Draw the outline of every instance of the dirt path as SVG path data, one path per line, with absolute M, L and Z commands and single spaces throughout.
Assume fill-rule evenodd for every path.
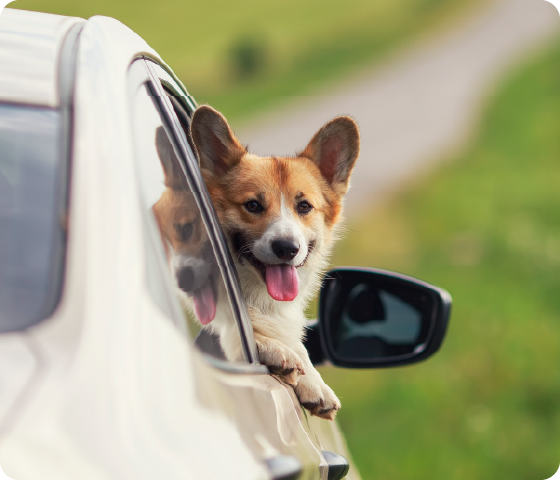
M 492 93 L 492 86 L 507 70 L 560 33 L 560 16 L 554 6 L 542 0 L 498 0 L 448 33 L 399 54 L 383 64 L 364 72 L 320 96 L 298 98 L 281 110 L 269 113 L 247 125 L 233 126 L 243 144 L 249 143 L 251 151 L 261 154 L 292 154 L 303 147 L 317 129 L 326 121 L 337 115 L 349 114 L 359 122 L 362 136 L 362 152 L 352 179 L 352 188 L 348 194 L 346 211 L 348 216 L 371 207 L 380 196 L 403 185 L 406 181 L 463 146 L 477 121 L 484 97 Z

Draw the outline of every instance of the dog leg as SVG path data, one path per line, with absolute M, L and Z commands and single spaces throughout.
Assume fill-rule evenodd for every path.
M 265 365 L 274 373 L 282 378 L 287 383 L 293 386 L 297 385 L 298 381 L 302 375 L 306 375 L 303 363 L 298 355 L 294 351 L 278 340 L 272 339 L 256 332 L 255 331 L 254 335 L 259 355 L 260 362 Z
M 300 380 L 294 388 L 295 392 L 303 407 L 310 411 L 311 414 L 329 420 L 334 420 L 337 412 L 341 407 L 340 401 L 332 390 L 323 380 L 320 374 L 315 368 L 311 362 L 307 351 L 303 344 L 301 344 L 294 349 L 304 364 L 306 375 L 300 378 Z

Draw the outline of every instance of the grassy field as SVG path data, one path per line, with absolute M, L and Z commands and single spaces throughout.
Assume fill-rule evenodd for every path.
M 285 0 L 281 2 L 246 0 L 215 0 L 211 2 L 187 0 L 161 0 L 157 2 L 146 0 L 18 0 L 9 7 L 85 17 L 101 14 L 117 18 L 134 30 L 159 52 L 199 101 L 211 103 L 231 118 L 241 117 L 279 102 L 286 96 L 312 94 L 320 85 L 342 77 L 357 66 L 374 61 L 389 50 L 428 32 L 432 33 L 479 4 L 481 0 L 345 0 Z
M 486 480 L 490 479 L 539 480 L 551 477 L 560 464 L 560 232 L 560 46 L 515 74 L 492 99 L 480 131 L 468 152 L 449 163 L 349 226 L 346 240 L 336 249 L 334 265 L 366 265 L 387 268 L 416 276 L 448 289 L 454 298 L 454 308 L 446 343 L 437 355 L 421 365 L 389 370 L 367 371 L 324 369 L 324 378 L 342 398 L 343 408 L 338 416 L 364 480 Z

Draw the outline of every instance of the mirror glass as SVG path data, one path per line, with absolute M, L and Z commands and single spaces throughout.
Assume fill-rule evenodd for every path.
M 335 360 L 362 362 L 402 359 L 424 352 L 435 322 L 436 298 L 430 290 L 407 280 L 394 276 L 368 271 L 345 271 L 337 270 L 326 279 L 322 290 L 321 311 L 321 322 L 324 322 L 328 348 Z

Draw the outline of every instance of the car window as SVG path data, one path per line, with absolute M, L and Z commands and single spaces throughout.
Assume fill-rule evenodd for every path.
M 0 104 L 0 332 L 16 331 L 29 327 L 52 314 L 59 300 L 63 271 L 66 233 L 65 229 L 66 193 L 66 161 L 62 152 L 60 111 L 5 104 Z
M 219 358 L 225 358 L 218 337 L 207 334 L 217 331 L 227 332 L 227 338 L 238 344 L 240 336 L 211 240 L 202 215 L 196 190 L 187 179 L 175 144 L 147 84 L 143 84 L 136 92 L 133 103 L 133 120 L 135 152 L 141 198 L 147 219 L 147 244 L 153 247 L 148 254 L 148 285 L 155 301 L 169 314 L 169 301 L 164 275 L 171 276 L 172 294 L 178 298 L 183 309 L 190 333 L 195 337 L 205 327 L 196 343 L 204 352 Z M 163 274 L 156 264 L 165 265 Z M 242 355 L 235 360 L 243 360 Z

